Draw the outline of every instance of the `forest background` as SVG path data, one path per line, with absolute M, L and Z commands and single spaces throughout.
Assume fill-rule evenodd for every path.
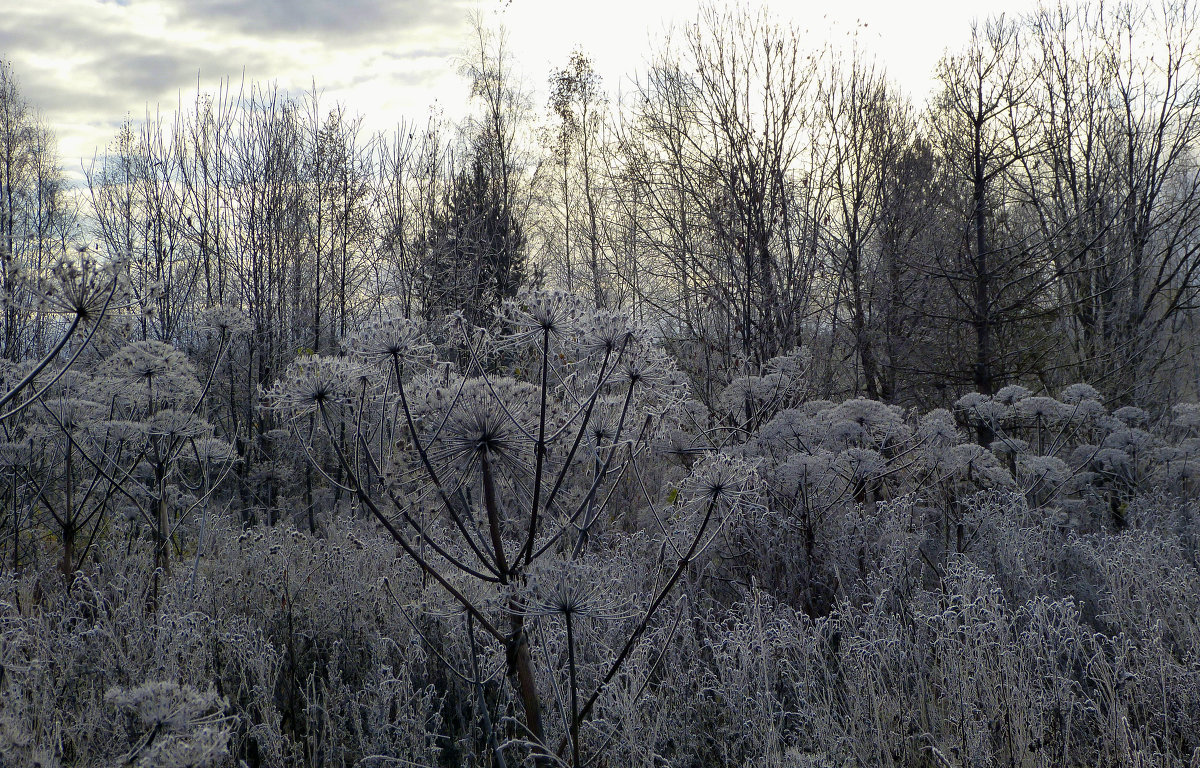
M 938 66 L 936 92 L 918 109 L 865 54 L 809 48 L 801 32 L 762 13 L 712 6 L 668 37 L 623 101 L 614 104 L 584 51 L 550 73 L 547 104 L 532 103 L 501 32 L 479 23 L 461 63 L 473 111 L 457 124 L 436 115 L 369 136 L 348 107 L 261 83 L 225 83 L 169 115 L 128 122 L 74 188 L 12 66 L 0 65 L 0 559 L 0 760 L 6 764 L 269 765 L 1200 765 L 1200 643 L 1196 497 L 1200 466 L 1200 62 L 1195 7 L 1183 2 L 1064 5 L 979 22 Z

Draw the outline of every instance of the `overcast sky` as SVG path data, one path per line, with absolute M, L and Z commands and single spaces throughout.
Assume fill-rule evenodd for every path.
M 0 0 L 0 56 L 11 61 L 27 98 L 56 131 L 63 160 L 71 176 L 112 138 L 126 113 L 140 119 L 148 109 L 172 112 L 181 96 L 186 102 L 199 84 L 208 91 L 222 78 L 277 81 L 281 87 L 302 92 L 315 80 L 325 103 L 342 102 L 372 130 L 386 129 L 404 118 L 421 119 L 436 102 L 453 118 L 463 112 L 467 89 L 456 71 L 455 58 L 467 48 L 469 11 L 478 9 L 487 23 L 505 25 L 518 68 L 532 87 L 544 90 L 549 69 L 564 64 L 572 48 L 580 47 L 592 57 L 609 93 L 630 89 L 628 78 L 643 66 L 653 44 L 671 24 L 695 18 L 698 0 L 336 0 Z M 971 19 L 1005 11 L 1015 14 L 1032 8 L 1037 0 L 839 0 L 820 2 L 778 0 L 767 3 L 775 15 L 806 30 L 815 42 L 846 40 L 859 22 L 859 45 L 875 54 L 895 80 L 919 102 L 928 92 L 935 64 L 946 48 L 957 49 L 967 38 Z M 546 101 L 543 93 L 536 94 L 539 107 Z

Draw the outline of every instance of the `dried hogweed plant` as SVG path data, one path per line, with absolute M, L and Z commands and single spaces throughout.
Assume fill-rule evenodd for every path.
M 585 578 L 608 553 L 605 537 L 636 527 L 640 503 L 663 506 L 657 494 L 640 483 L 636 468 L 676 425 L 688 392 L 684 380 L 647 330 L 618 313 L 588 309 L 569 294 L 534 291 L 506 304 L 501 314 L 503 332 L 493 338 L 463 325 L 455 333 L 465 344 L 451 363 L 438 359 L 425 326 L 403 316 L 388 316 L 347 336 L 341 357 L 308 357 L 296 362 L 273 390 L 271 399 L 326 480 L 350 494 L 383 526 L 429 582 L 436 583 L 502 654 L 523 713 L 507 746 L 491 738 L 498 755 L 519 745 L 537 762 L 583 764 L 584 730 L 598 703 L 686 571 L 747 496 L 749 466 L 727 462 L 697 467 L 696 493 L 671 495 L 684 523 L 658 526 L 648 534 L 662 540 L 649 596 L 636 607 L 620 598 L 610 580 Z M 582 626 L 598 622 L 620 624 L 624 638 L 603 649 L 580 650 Z M 538 651 L 530 643 L 540 625 L 539 637 L 558 638 Z M 547 696 L 558 698 L 556 707 L 543 706 Z M 641 485 L 641 497 L 628 491 Z

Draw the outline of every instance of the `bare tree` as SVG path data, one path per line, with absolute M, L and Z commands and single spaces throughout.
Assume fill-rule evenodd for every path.
M 376 143 L 375 182 L 373 211 L 376 221 L 378 254 L 375 262 L 377 288 L 375 292 L 381 301 L 386 297 L 397 300 L 407 314 L 416 313 L 428 298 L 425 293 L 431 286 L 425 275 L 423 244 L 431 242 L 433 221 L 444 194 L 449 173 L 446 169 L 450 153 L 441 119 L 432 114 L 422 129 L 411 123 L 399 125 L 390 139 L 382 139 Z
M 1057 300 L 1065 307 L 1060 332 L 1070 344 L 1071 356 L 1062 362 L 1078 377 L 1103 385 L 1117 398 L 1141 401 L 1151 388 L 1170 386 L 1170 359 L 1187 348 L 1187 335 L 1174 333 L 1200 305 L 1200 179 L 1196 149 L 1200 134 L 1200 65 L 1195 44 L 1197 13 L 1188 3 L 1085 5 L 1045 8 L 1029 20 L 1029 35 L 1036 44 L 1037 125 L 1045 150 L 1039 162 L 1023 162 L 1018 180 L 1028 205 L 1036 210 L 1043 238 L 1050 239 L 1059 275 Z
M 361 119 L 351 119 L 341 105 L 336 106 L 325 115 L 320 114 L 318 97 L 314 91 L 310 96 L 311 110 L 305 168 L 309 190 L 306 219 L 307 255 L 312 261 L 304 267 L 312 274 L 312 349 L 318 352 L 331 347 L 334 339 L 344 334 L 360 300 L 366 265 L 373 247 L 374 223 L 368 209 L 373 197 L 373 147 L 361 137 Z
M 916 215 L 911 197 L 918 192 L 922 179 L 914 173 L 921 145 L 912 111 L 889 86 L 883 72 L 862 60 L 856 51 L 846 64 L 837 64 L 822 83 L 818 125 L 823 164 L 818 170 L 830 224 L 822 229 L 821 245 L 831 271 L 837 278 L 831 314 L 847 316 L 852 347 L 867 395 L 873 399 L 891 400 L 896 397 L 897 383 L 896 369 L 904 364 L 897 346 L 906 297 L 918 288 L 909 277 L 905 253 L 923 219 Z M 918 330 L 905 322 L 909 334 Z M 829 326 L 838 326 L 835 317 Z
M 534 192 L 533 175 L 537 170 L 524 148 L 522 138 L 529 111 L 528 99 L 511 71 L 512 64 L 504 30 L 488 30 L 478 16 L 473 17 L 474 48 L 460 70 L 470 81 L 472 98 L 480 111 L 463 126 L 463 148 L 446 167 L 452 175 L 444 187 L 443 200 L 423 246 L 427 261 L 422 275 L 427 280 L 425 313 L 432 316 L 462 310 L 475 325 L 489 325 L 501 301 L 513 297 L 527 279 L 525 244 L 527 223 Z
M 775 25 L 767 15 L 708 7 L 695 24 L 685 27 L 678 48 L 669 48 L 639 86 L 622 139 L 627 210 L 637 203 L 639 235 L 660 261 L 662 266 L 645 265 L 652 277 L 642 295 L 668 320 L 668 333 L 684 341 L 681 358 L 705 360 L 702 377 L 714 382 L 747 366 L 755 366 L 801 342 L 813 302 L 812 281 L 816 254 L 811 190 L 801 167 L 812 104 L 815 58 L 805 55 L 799 30 Z
M 565 270 L 564 281 L 568 292 L 575 289 L 572 248 L 572 231 L 576 228 L 572 198 L 581 197 L 583 223 L 579 227 L 594 302 L 600 307 L 608 304 L 608 281 L 601 264 L 602 233 L 600 192 L 597 181 L 598 144 L 601 140 L 603 109 L 607 101 L 600 89 L 600 79 L 594 70 L 591 60 L 581 51 L 575 50 L 564 68 L 554 70 L 550 77 L 550 107 L 558 121 L 554 131 L 551 153 L 560 171 L 557 186 L 562 206 L 562 247 Z
M 927 115 L 927 124 L 944 176 L 940 197 L 944 231 L 925 268 L 945 287 L 949 302 L 929 309 L 931 317 L 945 319 L 970 352 L 970 359 L 939 373 L 951 382 L 972 384 L 981 393 L 993 394 L 1003 383 L 1044 370 L 1050 346 L 1047 328 L 1058 307 L 1047 297 L 1056 277 L 1044 235 L 1034 226 L 1030 212 L 1012 177 L 1022 163 L 1035 161 L 1043 149 L 1042 139 L 1033 128 L 1032 81 L 1021 55 L 1021 30 L 1015 23 L 1000 17 L 973 29 L 971 42 L 964 53 L 943 60 L 939 74 L 942 88 Z M 981 442 L 990 442 L 990 432 L 982 426 L 978 436 Z
M 38 276 L 45 275 L 56 258 L 66 252 L 68 243 L 77 235 L 77 211 L 70 198 L 56 152 L 54 137 L 25 100 L 10 64 L 0 59 L 0 316 L 3 326 L 0 336 L 0 358 L 13 361 L 45 353 L 46 337 L 43 323 L 29 313 L 33 300 L 24 287 Z
M 87 173 L 97 236 L 109 253 L 129 259 L 135 295 L 145 308 L 140 324 L 140 338 L 172 342 L 180 340 L 188 319 L 194 320 L 194 293 L 199 284 L 201 262 L 194 257 L 194 247 L 185 224 L 188 216 L 185 188 L 181 183 L 183 115 L 177 113 L 174 125 L 165 125 L 161 115 L 147 116 L 137 124 L 127 120 L 99 164 L 95 160 Z
M 197 87 L 197 95 L 190 112 L 183 118 L 177 145 L 179 153 L 179 181 L 185 201 L 185 231 L 198 260 L 204 288 L 203 305 L 207 308 L 226 304 L 232 298 L 229 294 L 230 211 L 227 206 L 230 196 L 229 184 L 231 139 L 237 113 L 241 107 L 242 91 L 233 92 L 229 81 L 222 81 L 214 94 L 204 94 Z

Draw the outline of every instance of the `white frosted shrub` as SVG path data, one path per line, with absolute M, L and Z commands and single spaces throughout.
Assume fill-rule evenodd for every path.
M 1143 424 L 1149 419 L 1149 415 L 1144 409 L 1134 406 L 1124 406 L 1114 410 L 1111 415 L 1118 419 L 1123 423 L 1127 425 L 1138 425 Z
M 1178 404 L 1172 407 L 1172 418 L 1171 425 L 1177 429 L 1189 431 L 1193 432 L 1200 429 L 1200 404 L 1194 403 L 1185 403 L 1183 404 Z
M 265 766 L 484 765 L 775 766 L 1191 766 L 1200 754 L 1200 516 L 1193 501 L 1200 477 L 1200 409 L 1123 406 L 1109 414 L 1097 389 L 1077 383 L 1052 396 L 1014 383 L 927 413 L 864 399 L 805 401 L 811 357 L 799 350 L 746 369 L 703 406 L 658 344 L 662 331 L 559 291 L 527 291 L 504 304 L 494 327 L 472 328 L 458 315 L 431 324 L 382 306 L 323 354 L 300 355 L 266 395 L 259 444 L 247 448 L 208 392 L 232 337 L 250 325 L 237 307 L 216 307 L 203 314 L 194 353 L 109 329 L 66 369 L 60 360 L 0 365 L 6 416 L 0 462 L 0 766 Z M 89 328 L 122 291 L 118 278 L 89 258 L 57 265 L 43 304 Z M 265 524 L 221 483 L 244 456 L 254 461 L 244 480 L 273 506 Z
M 203 768 L 220 765 L 228 754 L 229 719 L 222 715 L 227 703 L 210 690 L 202 692 L 190 686 L 182 686 L 170 681 L 153 681 L 130 688 L 113 687 L 106 692 L 105 700 L 121 712 L 130 715 L 131 723 L 127 730 L 133 745 L 121 759 L 126 763 L 144 768 L 167 768 L 171 766 L 193 766 Z
M 922 416 L 916 434 L 920 441 L 934 447 L 946 447 L 959 443 L 962 437 L 951 412 L 945 409 L 935 409 Z
M 807 388 L 806 374 L 811 364 L 811 355 L 807 350 L 797 349 L 788 353 L 772 358 L 766 362 L 759 373 L 736 376 L 718 395 L 716 401 L 717 408 L 723 416 L 746 429 L 753 429 L 770 419 L 782 409 L 791 408 L 800 400 Z
M 1052 398 L 1046 397 L 1031 397 L 1024 398 L 1015 404 L 1014 411 L 1018 417 L 1037 424 L 1050 424 L 1058 421 L 1068 416 L 1071 411 L 1070 407 Z
M 1104 399 L 1096 388 L 1086 383 L 1076 383 L 1064 387 L 1059 396 L 1062 402 L 1069 404 L 1076 405 L 1088 401 L 1100 402 Z
M 1008 385 L 997 391 L 993 398 L 994 401 L 1011 406 L 1030 397 L 1032 393 L 1025 387 L 1018 385 Z

